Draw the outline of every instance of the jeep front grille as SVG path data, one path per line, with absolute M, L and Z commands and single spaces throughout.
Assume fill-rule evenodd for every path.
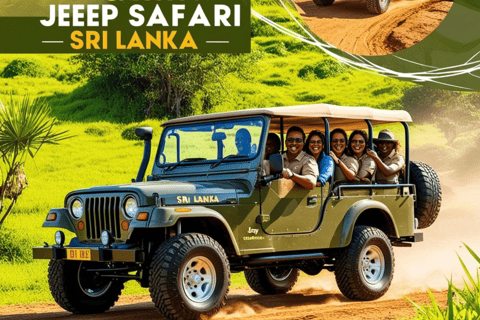
M 87 239 L 100 239 L 102 230 L 109 230 L 113 235 L 117 239 L 121 237 L 120 223 L 121 225 L 120 216 L 121 205 L 120 202 L 120 197 L 97 197 L 93 198 L 86 198 L 85 203 L 85 211 L 86 225 Z

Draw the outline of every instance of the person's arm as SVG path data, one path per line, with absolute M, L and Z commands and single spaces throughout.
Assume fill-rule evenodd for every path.
M 294 182 L 308 189 L 312 190 L 314 189 L 316 185 L 316 181 L 315 176 L 309 175 L 301 175 L 293 173 L 290 169 L 286 168 L 287 169 L 284 168 L 282 172 L 283 177 L 286 179 L 290 179 Z
M 334 161 L 340 168 L 347 179 L 348 180 L 353 180 L 355 177 L 358 170 L 358 168 L 351 168 L 353 169 L 348 168 L 346 164 L 342 161 L 332 152 L 331 150 L 330 155 Z
M 329 179 L 330 179 L 333 174 L 334 170 L 334 163 L 333 158 L 327 155 L 324 155 L 320 163 L 319 164 L 319 174 L 318 181 L 320 182 L 321 186 L 324 186 Z
M 371 157 L 377 165 L 379 170 L 386 176 L 390 176 L 390 175 L 394 174 L 403 168 L 404 164 L 404 162 L 403 157 L 398 157 L 401 159 L 400 160 L 390 165 L 386 165 L 378 156 L 376 152 L 372 150 L 367 150 L 367 155 Z
M 368 182 L 370 182 L 370 178 L 372 177 L 376 167 L 375 161 L 370 157 L 365 157 L 362 162 L 362 164 L 356 176 L 357 177 L 359 181 Z

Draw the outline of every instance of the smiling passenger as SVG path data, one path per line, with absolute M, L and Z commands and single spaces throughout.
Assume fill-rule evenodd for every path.
M 343 129 L 337 128 L 332 131 L 330 136 L 331 138 L 331 142 L 332 150 L 330 154 L 336 165 L 335 168 L 335 181 L 343 181 L 347 180 L 350 181 L 354 179 L 357 174 L 359 166 L 358 161 L 352 157 L 346 155 L 347 139 L 347 134 Z
M 317 130 L 312 130 L 307 139 L 304 147 L 304 151 L 308 154 L 313 156 L 318 164 L 319 174 L 316 185 L 317 187 L 324 186 L 333 174 L 334 168 L 334 164 L 333 160 L 330 156 L 325 154 L 324 150 L 325 142 L 325 137 L 323 133 Z
M 374 160 L 378 167 L 376 175 L 376 182 L 381 183 L 397 183 L 402 170 L 405 166 L 405 161 L 402 155 L 399 154 L 400 146 L 398 141 L 390 130 L 385 129 L 379 132 L 378 138 L 374 139 L 374 142 L 377 146 L 380 156 L 374 151 L 368 149 L 367 154 Z
M 304 130 L 296 126 L 294 126 L 289 128 L 287 132 L 286 145 L 287 152 L 283 154 L 284 167 L 282 174 L 285 179 L 289 179 L 308 189 L 313 189 L 315 188 L 318 175 L 318 167 L 315 158 L 303 151 L 305 136 Z
M 366 144 L 368 140 L 368 137 L 366 132 L 362 130 L 354 130 L 350 136 L 348 147 L 351 155 L 359 162 L 359 169 L 357 174 L 354 179 L 356 181 L 360 181 L 370 183 L 375 171 L 376 165 L 374 161 L 371 157 L 366 154 L 367 151 Z

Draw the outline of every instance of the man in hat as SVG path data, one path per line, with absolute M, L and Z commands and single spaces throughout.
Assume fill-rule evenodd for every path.
M 385 129 L 379 132 L 378 137 L 373 139 L 374 142 L 377 146 L 379 152 L 379 156 L 374 150 L 368 150 L 367 154 L 376 162 L 378 169 L 376 172 L 376 183 L 399 183 L 398 179 L 405 165 L 405 160 L 399 153 L 400 147 L 398 141 L 390 130 Z

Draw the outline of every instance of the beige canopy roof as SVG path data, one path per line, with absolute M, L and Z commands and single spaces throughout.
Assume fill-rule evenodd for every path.
M 286 131 L 289 127 L 294 125 L 302 127 L 307 133 L 312 130 L 325 128 L 322 118 L 327 118 L 330 125 L 330 129 L 339 128 L 349 131 L 356 129 L 363 129 L 368 128 L 365 120 L 369 120 L 373 125 L 378 124 L 401 122 L 412 122 L 411 116 L 408 112 L 401 110 L 387 110 L 375 109 L 367 107 L 347 107 L 324 104 L 313 104 L 311 105 L 250 109 L 219 113 L 200 115 L 174 119 L 165 122 L 162 126 L 184 123 L 200 122 L 214 120 L 240 118 L 248 116 L 263 115 L 271 117 L 270 131 L 275 132 L 280 132 L 280 118 L 283 117 L 284 121 L 284 130 Z

